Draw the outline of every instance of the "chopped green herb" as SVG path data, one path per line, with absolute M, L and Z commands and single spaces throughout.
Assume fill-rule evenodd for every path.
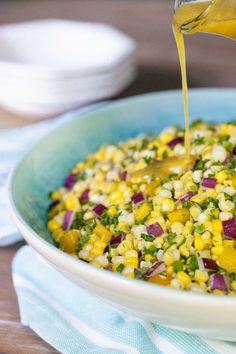
M 144 157 L 143 158 L 143 159 L 146 163 L 148 166 L 153 160 L 153 158 L 149 156 L 150 157 L 146 156 Z
M 117 272 L 122 273 L 123 269 L 124 271 L 125 265 L 121 263 L 121 265 L 120 263 L 116 269 Z
M 183 204 L 183 208 L 190 209 L 191 205 L 192 207 L 192 202 L 189 200 L 185 201 Z
M 168 158 L 169 154 L 168 156 L 168 152 L 169 151 L 165 150 L 162 155 L 163 160 L 164 159 Z
M 194 271 L 198 269 L 199 269 L 198 260 L 197 262 L 197 257 L 195 256 L 190 256 L 192 257 L 188 258 L 187 263 L 187 270 L 190 271 Z
M 141 236 L 141 238 L 145 240 L 146 241 L 153 242 L 151 241 L 155 240 L 155 237 L 154 236 L 142 233 Z
M 118 220 L 120 213 L 118 213 L 118 214 L 114 216 L 110 216 L 105 212 L 101 215 L 100 220 L 103 225 L 116 225 L 118 224 Z
M 232 201 L 236 206 L 236 192 L 232 197 Z
M 78 182 L 79 181 L 85 181 L 87 179 L 87 175 L 86 171 L 83 171 L 79 173 L 76 178 Z
M 183 261 L 181 260 L 177 260 L 179 261 L 175 261 L 173 265 L 174 272 L 176 273 L 180 271 L 183 271 Z
M 210 210 L 210 221 L 214 220 L 219 218 L 219 210 L 215 208 L 214 208 Z
M 153 256 L 155 256 L 157 251 L 157 248 L 153 245 L 152 245 L 148 248 L 144 247 L 143 251 L 143 255 L 149 254 Z
M 79 244 L 77 251 L 78 252 L 83 249 L 83 248 L 88 241 L 90 237 L 90 236 L 91 235 L 87 234 L 83 236 L 81 236 Z
M 141 144 L 140 150 L 141 148 L 141 150 L 145 150 L 148 146 L 149 142 L 148 139 L 144 138 L 143 140 L 142 138 Z
M 190 124 L 190 128 L 194 128 L 203 123 L 203 120 L 201 119 L 197 119 L 195 120 Z
M 176 233 L 169 233 L 167 236 L 167 240 L 169 244 L 169 245 L 173 245 L 175 243 L 176 237 L 177 236 Z
M 200 136 L 196 138 L 193 142 L 193 143 L 197 145 L 201 145 L 205 143 L 205 138 L 204 137 L 200 137 Z
M 143 276 L 142 272 L 138 269 L 134 269 L 134 274 L 136 279 L 142 279 L 143 277 Z
M 86 223 L 84 219 L 84 216 L 85 212 L 83 211 L 79 211 L 81 212 L 77 212 L 76 215 L 75 219 L 72 224 L 72 228 L 77 229 L 81 229 L 84 225 L 85 227 Z
M 198 225 L 195 227 L 195 232 L 199 234 L 203 234 L 205 231 L 205 226 L 202 224 Z
M 195 168 L 195 170 L 203 170 L 205 166 L 205 164 L 210 160 L 207 159 L 205 160 L 199 160 L 196 165 Z

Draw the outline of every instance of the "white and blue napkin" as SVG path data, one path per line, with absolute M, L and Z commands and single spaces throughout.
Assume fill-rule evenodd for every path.
M 88 354 L 187 354 L 236 354 L 236 343 L 229 343 L 212 340 L 208 340 L 189 334 L 170 329 L 133 317 L 121 312 L 89 293 L 73 284 L 53 268 L 28 246 L 24 246 L 17 253 L 13 262 L 13 280 L 18 298 L 21 320 L 24 325 L 28 326 L 53 347 L 63 354 L 75 354 L 79 353 Z

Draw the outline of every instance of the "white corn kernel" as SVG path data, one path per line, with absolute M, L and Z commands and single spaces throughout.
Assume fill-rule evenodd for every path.
M 169 190 L 165 189 L 161 189 L 158 194 L 160 195 L 158 196 L 169 198 L 173 197 L 172 196 L 172 194 Z
M 200 213 L 198 217 L 198 221 L 199 223 L 203 223 L 208 220 L 208 218 L 206 214 L 202 212 L 203 213 Z
M 196 183 L 200 183 L 202 178 L 202 172 L 201 170 L 197 170 L 193 172 L 193 181 Z
M 219 201 L 219 206 L 220 210 L 224 212 L 228 212 L 234 209 L 235 206 L 234 203 L 228 200 L 224 201 Z
M 228 195 L 231 196 L 233 196 L 235 193 L 235 189 L 232 187 L 227 187 L 225 188 L 224 188 L 223 192 Z
M 225 161 L 226 157 L 227 157 L 227 153 L 224 147 L 220 145 L 216 145 L 216 147 L 215 145 L 212 152 L 212 156 L 213 160 L 222 162 Z
M 108 266 L 109 263 L 107 259 L 104 255 L 100 255 L 96 257 L 95 256 L 94 261 L 97 261 L 100 265 L 104 267 L 104 268 Z
M 219 215 L 220 220 L 222 221 L 226 221 L 232 219 L 233 215 L 232 213 L 228 212 L 220 212 Z

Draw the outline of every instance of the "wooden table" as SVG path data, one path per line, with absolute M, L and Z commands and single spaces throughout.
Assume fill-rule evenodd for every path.
M 1 0 L 0 23 L 4 23 L 41 18 L 57 17 L 62 18 L 104 22 L 115 26 L 136 39 L 138 43 L 137 58 L 139 69 L 139 75 L 137 79 L 126 91 L 122 93 L 121 97 L 147 92 L 180 87 L 180 76 L 176 51 L 171 29 L 171 22 L 173 10 L 173 0 L 167 0 L 46 0 Z M 11 262 L 16 251 L 23 243 L 0 250 L 0 353 L 8 354 L 17 353 L 21 354 L 56 353 L 50 346 L 42 341 L 34 332 L 20 324 L 17 302 L 11 279 Z M 189 81 L 190 87 L 203 86 L 232 86 L 236 84 L 236 66 L 235 62 L 236 52 L 236 45 L 232 41 L 207 35 L 197 35 L 187 39 Z M 28 124 L 29 120 L 24 117 L 20 117 L 0 109 L 0 128 L 16 127 Z

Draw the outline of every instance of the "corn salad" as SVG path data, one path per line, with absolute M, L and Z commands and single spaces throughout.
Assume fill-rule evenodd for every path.
M 184 139 L 184 130 L 178 127 L 170 127 L 157 136 L 149 134 L 130 139 L 122 143 L 104 145 L 97 151 L 87 157 L 86 161 L 77 164 L 66 179 L 63 187 L 49 194 L 52 201 L 48 215 L 48 228 L 57 246 L 65 252 L 100 268 L 119 273 L 130 278 L 135 278 L 168 287 L 204 293 L 212 293 L 220 295 L 236 295 L 236 122 L 218 125 L 205 123 L 199 120 L 191 124 L 191 154 L 196 158 L 192 170 L 183 171 L 181 164 L 173 169 L 166 178 L 153 178 L 148 175 L 142 178 L 132 178 L 132 172 L 142 170 L 157 160 L 164 160 L 174 156 L 185 158 Z

